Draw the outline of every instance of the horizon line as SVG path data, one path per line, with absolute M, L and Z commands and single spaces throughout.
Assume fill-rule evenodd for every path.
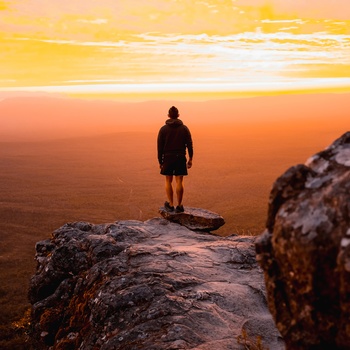
M 318 93 L 345 93 L 350 92 L 350 78 L 345 77 L 341 78 L 332 78 L 292 79 L 282 81 L 260 82 L 188 82 L 160 83 L 156 82 L 138 83 L 104 83 L 100 81 L 86 81 L 86 84 L 44 85 L 0 87 L 0 93 L 11 93 L 15 94 L 28 93 L 39 93 L 58 94 L 66 96 L 86 98 L 92 97 L 99 98 L 107 97 L 116 98 L 147 98 L 158 95 L 163 98 L 167 96 L 185 96 L 188 98 L 204 98 L 212 95 L 214 99 L 223 98 L 255 97 L 268 95 Z

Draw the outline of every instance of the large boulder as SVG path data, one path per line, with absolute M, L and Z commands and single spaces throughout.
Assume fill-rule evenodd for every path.
M 185 211 L 178 213 L 174 211 L 169 212 L 163 207 L 159 208 L 159 213 L 166 219 L 184 226 L 194 231 L 205 231 L 210 232 L 218 229 L 225 224 L 224 218 L 218 214 L 214 212 L 205 209 L 189 207 L 185 207 Z
M 256 241 L 257 259 L 264 271 L 269 307 L 277 325 L 286 343 L 288 349 L 350 349 L 350 132 L 347 132 L 326 149 L 310 158 L 305 165 L 298 165 L 287 170 L 274 184 L 270 195 L 267 225 L 267 229 Z
M 52 238 L 36 244 L 37 271 L 31 280 L 29 294 L 32 310 L 33 337 L 36 349 L 66 350 L 71 349 L 132 350 L 136 349 L 153 350 L 169 349 L 228 350 L 254 348 L 284 349 L 284 344 L 276 328 L 266 302 L 263 275 L 255 259 L 254 236 L 231 236 L 226 238 L 207 233 L 194 232 L 180 225 L 161 218 L 155 218 L 145 222 L 135 221 L 121 221 L 109 224 L 95 225 L 84 222 L 66 224 L 53 233 Z

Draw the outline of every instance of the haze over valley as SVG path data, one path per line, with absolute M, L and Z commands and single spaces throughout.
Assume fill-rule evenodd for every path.
M 0 101 L 0 230 L 1 234 L 0 267 L 1 280 L 0 295 L 1 316 L 0 339 L 8 337 L 8 321 L 20 319 L 28 307 L 26 292 L 29 278 L 34 271 L 34 248 L 36 242 L 50 237 L 51 232 L 67 222 L 86 221 L 97 224 L 131 219 L 144 221 L 159 216 L 158 209 L 165 202 L 164 179 L 159 173 L 156 154 L 156 139 L 158 131 L 165 121 L 168 109 L 173 104 L 180 109 L 180 117 L 192 132 L 195 152 L 193 166 L 185 180 L 185 194 L 184 205 L 211 210 L 223 216 L 227 224 L 214 233 L 226 236 L 234 233 L 257 235 L 264 230 L 269 192 L 275 179 L 291 166 L 305 162 L 308 157 L 323 149 L 348 130 L 350 99 L 348 94 L 292 95 L 226 100 L 188 102 L 174 101 L 161 101 L 130 103 L 99 100 L 91 101 L 50 97 L 16 97 Z

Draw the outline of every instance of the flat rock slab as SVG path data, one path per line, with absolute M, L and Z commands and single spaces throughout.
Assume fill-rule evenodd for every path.
M 51 238 L 37 243 L 36 248 L 37 271 L 30 281 L 29 299 L 32 305 L 32 337 L 36 350 L 65 350 L 72 349 L 89 350 L 93 349 L 108 350 L 241 350 L 249 348 L 254 349 L 285 350 L 284 343 L 279 334 L 267 307 L 263 274 L 255 259 L 255 236 L 238 236 L 222 237 L 205 232 L 199 233 L 159 217 L 144 222 L 132 220 L 96 225 L 85 222 L 69 223 L 54 231 Z M 259 338 L 262 344 L 258 348 Z
M 191 230 L 196 231 L 205 231 L 207 232 L 219 229 L 219 228 L 225 224 L 224 218 L 216 213 L 205 209 L 189 207 L 185 207 L 185 211 L 181 213 L 177 213 L 174 211 L 170 212 L 165 209 L 165 207 L 160 207 L 159 212 L 162 216 L 164 218 L 172 222 L 177 223 Z

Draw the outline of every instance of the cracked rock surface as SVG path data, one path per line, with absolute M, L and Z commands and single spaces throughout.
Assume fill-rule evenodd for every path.
M 269 308 L 274 317 L 276 324 L 284 339 L 288 349 L 349 349 L 350 339 L 350 328 L 349 324 L 350 314 L 350 132 L 347 132 L 326 149 L 310 158 L 305 165 L 298 165 L 289 169 L 274 183 L 270 196 L 267 229 L 256 241 L 257 259 L 264 271 Z
M 145 222 L 135 221 L 121 221 L 109 224 L 95 225 L 84 222 L 69 223 L 54 231 L 51 238 L 36 244 L 37 271 L 31 280 L 29 295 L 32 306 L 33 335 L 37 349 L 148 349 L 190 349 L 207 350 L 246 349 L 237 338 L 246 333 L 248 343 L 256 343 L 260 337 L 264 346 L 270 349 L 284 349 L 284 343 L 275 325 L 266 303 L 263 274 L 255 259 L 254 237 L 240 236 L 222 237 L 207 233 L 199 233 L 162 218 L 155 218 Z

